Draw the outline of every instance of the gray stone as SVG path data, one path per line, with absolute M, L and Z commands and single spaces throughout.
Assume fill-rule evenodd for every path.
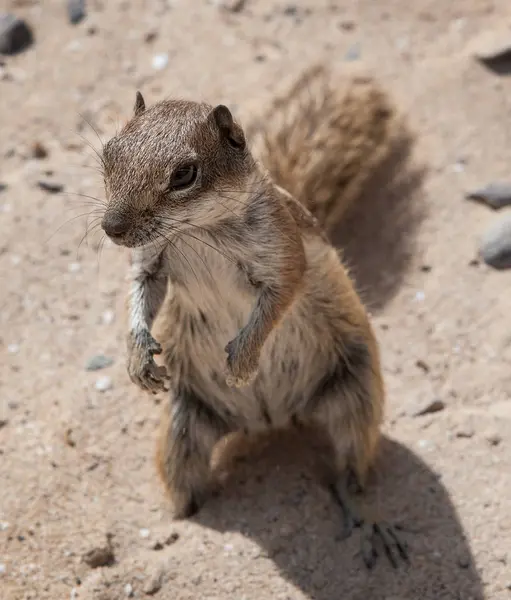
M 494 209 L 499 209 L 511 205 L 511 182 L 492 182 L 487 185 L 465 194 L 467 199 L 479 201 L 489 206 Z
M 26 22 L 19 18 L 8 13 L 0 13 L 0 54 L 13 55 L 23 51 L 33 43 L 33 36 L 32 31 Z
M 112 365 L 115 361 L 110 357 L 103 355 L 95 355 L 88 360 L 84 368 L 88 371 L 94 371 L 102 369 Z
M 423 416 L 426 415 L 442 411 L 445 407 L 445 403 L 441 399 L 437 398 L 433 398 L 420 403 L 412 407 L 410 412 L 413 417 Z
M 511 214 L 507 214 L 492 223 L 483 235 L 480 244 L 479 253 L 486 264 L 496 269 L 506 269 L 511 268 Z
M 85 0 L 68 0 L 67 4 L 69 21 L 73 24 L 76 24 L 82 20 L 86 15 Z

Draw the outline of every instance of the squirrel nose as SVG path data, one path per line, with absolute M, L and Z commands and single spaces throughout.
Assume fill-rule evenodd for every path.
M 110 213 L 107 212 L 104 216 L 102 220 L 101 226 L 102 228 L 108 236 L 117 237 L 121 236 L 127 233 L 130 227 L 130 220 L 127 215 L 123 215 L 114 212 Z

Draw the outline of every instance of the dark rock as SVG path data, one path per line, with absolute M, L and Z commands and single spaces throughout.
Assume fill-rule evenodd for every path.
M 7 189 L 7 185 L 3 183 L 0 183 L 0 193 L 6 190 Z
M 38 159 L 43 159 L 47 157 L 49 153 L 45 146 L 41 143 L 41 142 L 37 141 L 32 144 L 31 151 L 32 157 Z
M 13 55 L 23 51 L 33 43 L 33 34 L 28 24 L 19 18 L 7 13 L 0 13 L 0 54 Z
M 42 180 L 37 182 L 38 187 L 44 191 L 48 192 L 53 194 L 60 193 L 64 188 L 63 184 Z
M 68 8 L 68 14 L 69 20 L 72 24 L 76 24 L 80 22 L 86 15 L 85 0 L 68 0 L 67 4 Z
M 506 269 L 511 268 L 511 214 L 507 214 L 490 225 L 484 234 L 480 243 L 479 251 L 480 255 L 486 264 L 496 269 Z
M 412 407 L 410 412 L 412 416 L 416 417 L 431 414 L 442 411 L 445 407 L 445 403 L 441 399 L 437 398 L 433 398 L 425 401 Z
M 483 203 L 494 209 L 499 209 L 511 205 L 511 182 L 492 182 L 483 187 L 467 193 L 466 198 L 471 200 L 475 200 Z
M 115 563 L 115 557 L 110 543 L 107 546 L 95 548 L 85 553 L 82 558 L 85 563 L 93 569 L 101 567 L 110 566 Z

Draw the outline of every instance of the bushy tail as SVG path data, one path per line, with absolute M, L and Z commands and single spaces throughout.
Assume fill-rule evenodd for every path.
M 284 94 L 273 101 L 269 108 L 249 126 L 247 132 L 255 155 L 269 172 L 275 182 L 289 192 L 310 210 L 327 231 L 338 223 L 346 210 L 357 200 L 367 180 L 377 167 L 391 153 L 393 140 L 398 128 L 398 120 L 394 106 L 381 88 L 370 78 L 352 77 L 333 85 L 330 74 L 321 66 L 315 66 L 306 70 Z

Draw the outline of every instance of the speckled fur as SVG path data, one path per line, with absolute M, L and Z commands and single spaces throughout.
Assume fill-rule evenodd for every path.
M 265 155 L 266 169 L 255 161 L 244 142 L 243 130 L 225 113 L 205 104 L 169 100 L 147 109 L 138 95 L 134 118 L 106 145 L 104 155 L 106 189 L 109 202 L 103 224 L 108 230 L 108 219 L 124 218 L 129 226 L 117 243 L 133 248 L 133 283 L 130 304 L 129 373 L 142 389 L 160 390 L 168 381 L 151 357 L 162 350 L 171 395 L 164 410 L 158 453 L 158 468 L 173 501 L 178 518 L 192 515 L 207 498 L 211 484 L 210 460 L 213 447 L 226 434 L 237 431 L 253 432 L 270 428 L 307 425 L 318 427 L 328 435 L 335 458 L 324 474 L 329 485 L 350 468 L 362 484 L 376 455 L 384 403 L 384 393 L 378 350 L 369 319 L 336 250 L 329 243 L 320 225 L 304 206 L 304 190 L 298 202 L 269 176 L 273 163 L 277 182 L 297 191 L 286 176 L 297 177 L 296 170 L 278 159 L 284 148 L 266 147 L 278 156 Z M 199 162 L 200 172 L 195 187 L 177 194 L 163 191 L 175 167 L 191 159 Z M 349 145 L 350 129 L 336 127 L 342 105 L 327 103 L 321 108 L 332 149 Z M 330 166 L 336 159 L 317 146 L 309 172 L 307 158 L 302 156 L 300 182 L 309 181 L 319 172 L 318 157 Z M 243 385 L 231 386 L 226 381 L 226 359 L 237 363 Z M 358 127 L 358 137 L 372 137 L 372 126 L 381 126 L 376 116 Z M 349 180 L 337 172 L 338 206 L 353 199 L 351 190 L 345 199 L 340 182 Z M 159 311 L 159 316 L 158 343 L 148 334 Z M 367 113 L 368 107 L 360 102 L 350 109 Z M 329 216 L 313 206 L 324 224 Z M 308 112 L 302 114 L 301 128 L 307 127 Z M 381 119 L 386 118 L 386 101 L 382 100 Z M 297 155 L 305 145 L 288 149 Z M 324 210 L 341 213 L 329 203 Z M 368 96 L 371 109 L 375 111 L 373 96 Z

